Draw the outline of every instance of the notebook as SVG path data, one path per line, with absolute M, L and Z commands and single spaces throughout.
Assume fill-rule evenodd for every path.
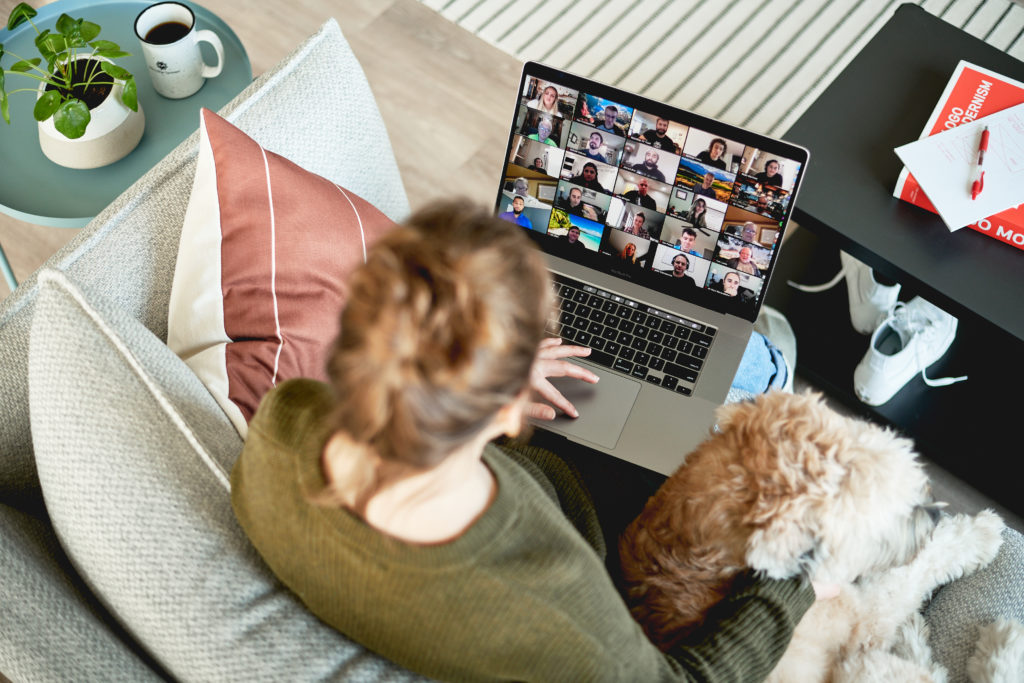
M 553 380 L 579 410 L 579 418 L 560 417 L 539 425 L 573 440 L 663 474 L 670 474 L 713 427 L 715 409 L 723 403 L 749 340 L 777 258 L 809 156 L 808 150 L 538 63 L 527 62 L 516 97 L 496 205 L 499 217 L 519 224 L 546 255 L 560 307 L 547 330 L 568 342 L 593 348 L 590 358 L 576 360 L 602 377 L 596 386 L 573 380 Z

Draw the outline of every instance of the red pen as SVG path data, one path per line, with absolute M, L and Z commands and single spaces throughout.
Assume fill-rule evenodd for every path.
M 984 154 L 987 150 L 989 141 L 989 131 L 987 125 L 983 130 L 979 147 L 978 155 L 977 168 L 980 173 L 977 179 L 972 183 L 971 196 L 973 201 L 982 192 L 984 177 L 984 170 L 982 169 Z

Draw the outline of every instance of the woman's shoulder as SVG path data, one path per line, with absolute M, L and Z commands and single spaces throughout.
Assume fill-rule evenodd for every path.
M 276 386 L 265 395 L 250 423 L 250 433 L 255 431 L 286 445 L 297 445 L 292 442 L 302 439 L 312 431 L 317 431 L 327 420 L 334 404 L 333 390 L 326 383 L 306 378 L 290 379 Z

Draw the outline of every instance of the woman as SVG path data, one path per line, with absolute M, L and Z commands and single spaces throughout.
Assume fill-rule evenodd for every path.
M 530 404 L 530 386 L 563 409 L 568 403 L 548 383 L 545 376 L 565 374 L 596 381 L 590 373 L 558 359 L 587 353 L 543 338 L 552 303 L 551 282 L 542 259 L 520 229 L 454 201 L 429 208 L 381 239 L 349 281 L 349 297 L 329 363 L 330 386 L 310 380 L 293 380 L 276 387 L 264 399 L 252 421 L 246 446 L 232 474 L 232 500 L 240 523 L 270 567 L 321 619 L 375 652 L 424 675 L 445 680 L 719 680 L 727 675 L 755 681 L 768 673 L 787 645 L 793 627 L 815 597 L 801 581 L 746 580 L 725 602 L 709 640 L 663 654 L 647 640 L 616 591 L 602 561 L 603 543 L 590 498 L 568 467 L 551 453 L 527 447 L 498 447 L 492 439 L 520 434 L 525 415 L 554 418 L 553 407 Z
M 691 223 L 694 228 L 703 230 L 707 230 L 706 217 L 706 201 L 701 198 L 696 198 L 686 216 L 686 220 Z
M 558 109 L 558 94 L 556 88 L 551 85 L 547 85 L 543 90 L 541 94 L 538 98 L 531 100 L 527 102 L 527 107 L 540 110 L 552 114 L 559 114 Z
M 772 186 L 781 187 L 783 183 L 783 178 L 780 172 L 780 164 L 778 160 L 772 159 L 766 162 L 764 171 L 756 174 L 755 181 L 763 186 Z
M 636 253 L 636 244 L 629 242 L 621 249 L 619 256 L 620 260 L 628 262 L 631 265 L 635 265 L 637 260 Z

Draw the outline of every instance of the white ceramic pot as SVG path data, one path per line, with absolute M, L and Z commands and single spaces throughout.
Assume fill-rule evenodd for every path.
M 110 93 L 100 105 L 90 111 L 91 119 L 82 138 L 68 139 L 55 128 L 52 117 L 38 124 L 40 147 L 45 156 L 58 165 L 75 169 L 88 169 L 106 166 L 126 156 L 137 146 L 143 134 L 145 122 L 141 101 L 138 102 L 138 111 L 133 111 L 123 104 L 121 97 L 123 88 L 120 82 L 115 81 Z M 42 95 L 46 84 L 40 84 L 38 96 Z

